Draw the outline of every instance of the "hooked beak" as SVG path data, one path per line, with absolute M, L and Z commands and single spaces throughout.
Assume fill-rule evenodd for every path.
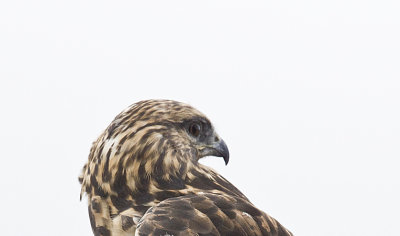
M 218 138 L 218 141 L 214 141 L 211 145 L 208 145 L 203 148 L 200 151 L 199 149 L 200 158 L 206 156 L 212 156 L 223 157 L 225 164 L 227 165 L 229 161 L 229 151 L 226 144 L 222 139 Z

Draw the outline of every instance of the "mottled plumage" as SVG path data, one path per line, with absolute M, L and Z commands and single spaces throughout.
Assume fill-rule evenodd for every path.
M 88 162 L 84 167 L 79 179 L 82 184 L 81 198 L 85 192 L 88 197 L 90 222 L 95 235 L 129 236 L 139 235 L 243 235 L 287 236 L 292 234 L 271 217 L 259 210 L 235 187 L 228 181 L 210 168 L 199 163 L 199 159 L 205 156 L 220 156 L 228 163 L 229 153 L 225 143 L 216 133 L 211 123 L 202 113 L 190 106 L 179 102 L 168 100 L 146 100 L 132 105 L 118 115 L 94 143 L 91 149 Z

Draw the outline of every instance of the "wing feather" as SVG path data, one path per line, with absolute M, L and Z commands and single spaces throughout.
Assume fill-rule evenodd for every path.
M 135 235 L 141 236 L 148 235 L 166 236 L 203 235 L 217 236 L 230 235 L 279 236 L 292 236 L 292 234 L 273 218 L 256 208 L 246 199 L 226 195 L 210 193 L 195 195 L 190 195 L 172 198 L 163 201 L 148 210 L 138 223 Z

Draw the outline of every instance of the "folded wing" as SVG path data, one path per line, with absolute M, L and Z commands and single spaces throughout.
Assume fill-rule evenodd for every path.
M 251 203 L 244 199 L 221 194 L 207 193 L 183 196 L 168 199 L 161 202 L 155 206 L 149 209 L 139 222 L 135 235 L 143 236 L 148 235 L 166 236 L 201 235 L 227 235 L 284 236 L 291 236 L 292 234 L 273 218 L 254 207 Z

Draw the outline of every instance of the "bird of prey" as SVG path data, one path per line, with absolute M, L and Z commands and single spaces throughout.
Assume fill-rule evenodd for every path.
M 120 113 L 93 144 L 88 159 L 79 178 L 82 185 L 81 195 L 86 194 L 88 198 L 90 223 L 95 236 L 134 236 L 155 235 L 159 236 L 206 235 L 214 236 L 221 235 L 289 236 L 293 234 L 285 228 L 276 220 L 254 206 L 237 188 L 211 168 L 199 163 L 199 159 L 206 156 L 222 157 L 227 165 L 229 158 L 229 152 L 225 143 L 217 133 L 208 118 L 190 105 L 170 100 L 145 100 L 132 105 Z

